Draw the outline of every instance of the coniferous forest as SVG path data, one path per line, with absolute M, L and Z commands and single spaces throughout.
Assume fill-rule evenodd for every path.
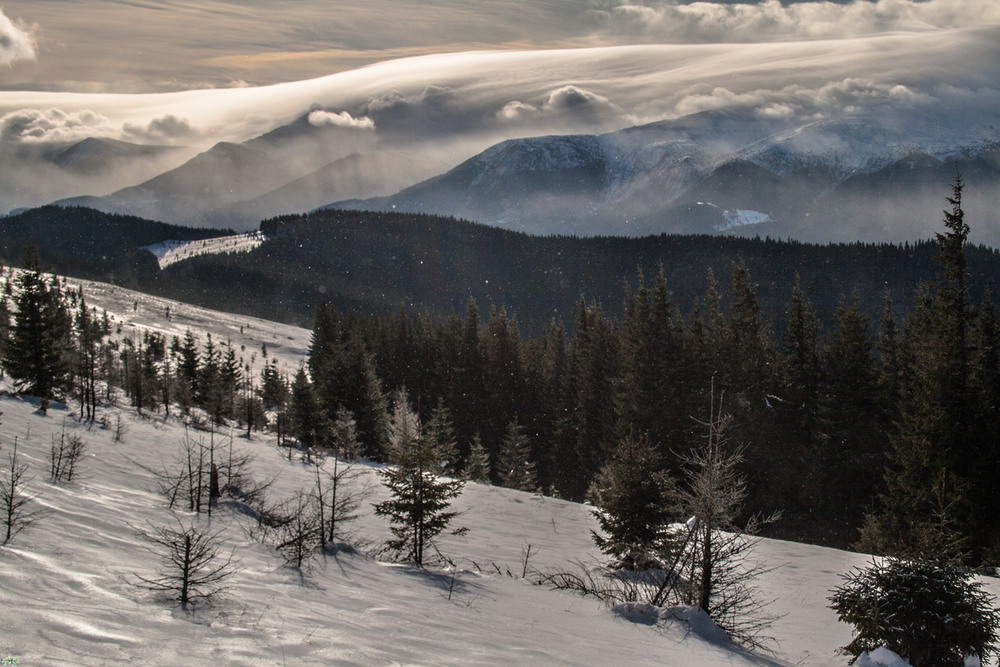
M 704 438 L 703 417 L 717 400 L 733 418 L 728 437 L 743 446 L 743 469 L 749 481 L 746 515 L 782 513 L 765 531 L 769 535 L 890 554 L 953 553 L 970 563 L 1000 563 L 1000 531 L 992 520 L 1000 462 L 1000 335 L 995 299 L 987 289 L 972 295 L 960 182 L 956 182 L 936 245 L 937 273 L 904 296 L 883 292 L 880 316 L 862 305 L 872 294 L 842 293 L 831 317 L 822 318 L 802 281 L 796 277 L 777 316 L 762 307 L 755 278 L 746 262 L 735 259 L 725 271 L 706 270 L 699 297 L 679 304 L 665 271 L 635 273 L 625 288 L 622 307 L 612 312 L 581 295 L 571 319 L 525 330 L 513 313 L 469 299 L 459 315 L 363 314 L 323 304 L 316 308 L 308 363 L 292 378 L 282 376 L 264 351 L 241 350 L 222 340 L 172 339 L 150 332 L 138 340 L 115 340 L 110 323 L 88 308 L 85 294 L 63 290 L 57 281 L 43 279 L 37 259 L 29 257 L 0 304 L 0 341 L 6 370 L 24 390 L 48 399 L 70 395 L 87 415 L 118 386 L 139 410 L 186 413 L 197 408 L 214 422 L 234 421 L 248 431 L 267 428 L 310 448 L 334 448 L 339 434 L 349 424 L 369 460 L 390 461 L 390 413 L 400 396 L 455 449 L 448 462 L 451 473 L 576 500 L 595 499 L 595 478 L 608 463 L 625 458 L 638 440 L 650 444 L 657 475 L 675 476 Z

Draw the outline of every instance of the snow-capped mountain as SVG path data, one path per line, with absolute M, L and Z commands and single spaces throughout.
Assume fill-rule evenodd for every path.
M 454 215 L 538 234 L 582 234 L 713 233 L 723 230 L 817 241 L 902 240 L 929 237 L 940 217 L 938 212 L 958 169 L 966 181 L 969 206 L 979 221 L 973 224 L 973 239 L 992 244 L 1000 243 L 997 211 L 1000 206 L 1000 134 L 988 125 L 978 127 L 939 125 L 913 128 L 854 116 L 799 125 L 759 119 L 752 113 L 708 112 L 675 121 L 658 123 L 602 135 L 553 136 L 505 141 L 442 175 L 406 189 L 391 197 L 335 203 L 340 208 L 417 211 Z M 735 223 L 725 211 L 757 211 L 753 225 Z M 716 207 L 699 207 L 698 202 L 712 202 Z

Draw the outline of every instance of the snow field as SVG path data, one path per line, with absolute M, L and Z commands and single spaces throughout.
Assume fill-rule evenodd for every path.
M 869 561 L 864 555 L 781 541 L 763 540 L 753 555 L 771 570 L 760 578 L 761 599 L 772 600 L 774 655 L 749 655 L 717 637 L 696 614 L 650 625 L 651 610 L 609 610 L 596 601 L 534 584 L 532 576 L 523 579 L 525 550 L 532 547 L 527 570 L 550 571 L 598 561 L 589 533 L 596 525 L 588 506 L 496 487 L 468 484 L 454 506 L 463 512 L 455 524 L 471 529 L 464 537 L 443 537 L 439 547 L 455 564 L 424 571 L 350 551 L 317 556 L 305 573 L 289 569 L 271 548 L 251 541 L 239 524 L 247 519 L 221 508 L 211 516 L 177 515 L 222 530 L 226 554 L 232 549 L 240 564 L 223 599 L 188 614 L 135 584 L 136 576 L 156 577 L 158 559 L 137 535 L 134 528 L 173 520 L 149 470 L 171 462 L 186 438 L 221 441 L 254 456 L 255 477 L 275 480 L 268 498 L 276 502 L 314 485 L 315 468 L 297 457 L 289 461 L 271 436 L 187 431 L 181 422 L 107 407 L 100 411 L 107 426 L 79 424 L 66 406 L 54 405 L 44 417 L 32 401 L 6 395 L 0 398 L 0 471 L 17 440 L 19 458 L 30 466 L 26 492 L 37 497 L 30 507 L 46 511 L 37 524 L 0 549 L 0 656 L 18 657 L 22 665 L 212 664 L 237 665 L 547 665 L 666 664 L 679 667 L 722 665 L 846 665 L 849 659 L 838 650 L 851 639 L 851 628 L 838 622 L 826 599 L 846 571 Z M 94 283 L 83 285 L 88 302 L 106 310 L 128 331 L 145 328 L 181 334 L 190 327 L 203 343 L 207 332 L 251 349 L 264 343 L 282 364 L 293 368 L 303 361 L 310 332 L 240 316 L 221 314 Z M 80 435 L 87 448 L 75 482 L 58 487 L 47 480 L 49 446 L 63 430 Z M 371 504 L 386 497 L 374 466 L 363 467 L 363 479 L 374 489 L 354 527 L 355 543 L 377 547 L 388 535 L 388 524 L 371 512 Z M 987 580 L 988 591 L 1000 593 L 997 580 Z M 116 443 L 115 430 L 120 418 L 123 437 Z

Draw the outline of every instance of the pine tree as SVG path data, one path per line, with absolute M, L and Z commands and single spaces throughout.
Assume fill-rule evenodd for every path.
M 49 402 L 67 387 L 71 367 L 72 333 L 72 317 L 63 302 L 62 294 L 56 281 L 47 282 L 39 269 L 36 257 L 30 252 L 16 281 L 17 289 L 13 299 L 16 310 L 4 361 L 7 371 L 20 390 L 41 398 L 42 412 L 46 411 Z
M 603 534 L 592 531 L 592 536 L 597 547 L 612 559 L 610 567 L 631 570 L 666 567 L 664 560 L 671 550 L 672 543 L 667 528 L 677 514 L 675 485 L 663 467 L 662 458 L 647 438 L 627 437 L 617 447 L 611 460 L 603 467 L 591 484 L 587 497 L 596 508 L 593 512 Z
M 449 509 L 452 500 L 460 494 L 465 482 L 443 477 L 449 453 L 436 439 L 422 432 L 418 420 L 406 402 L 405 392 L 399 392 L 392 422 L 392 458 L 394 465 L 380 471 L 383 483 L 392 495 L 390 499 L 374 505 L 375 514 L 389 518 L 393 538 L 387 541 L 387 548 L 406 561 L 422 566 L 437 537 L 447 529 L 458 513 Z M 465 530 L 459 529 L 451 532 L 459 534 Z
M 538 484 L 534 464 L 531 458 L 531 444 L 516 418 L 508 424 L 504 438 L 501 444 L 497 462 L 497 474 L 501 485 L 505 487 L 525 491 L 534 492 L 538 490 Z

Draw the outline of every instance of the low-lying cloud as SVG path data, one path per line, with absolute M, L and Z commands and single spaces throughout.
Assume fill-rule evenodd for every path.
M 568 84 L 552 90 L 541 100 L 534 103 L 516 100 L 507 103 L 494 115 L 502 124 L 519 126 L 523 128 L 561 126 L 570 130 L 587 128 L 598 130 L 606 126 L 628 122 L 630 115 L 606 97 L 576 85 Z
M 767 0 L 757 3 L 686 2 L 682 0 L 651 0 L 644 2 L 621 2 L 617 0 L 596 0 L 588 15 L 607 33 L 622 38 L 640 38 L 651 42 L 675 43 L 766 42 L 780 40 L 835 38 L 899 31 L 919 31 L 1000 23 L 1000 3 L 974 0 L 855 0 L 846 3 L 827 0 L 798 2 Z
M 308 122 L 315 127 L 337 127 L 366 130 L 375 130 L 375 123 L 370 117 L 364 116 L 356 118 L 346 111 L 338 112 L 334 112 L 318 109 L 310 112 L 308 116 Z
M 90 110 L 80 110 L 67 112 L 57 108 L 44 109 L 24 109 L 8 113 L 0 117 L 0 140 L 6 142 L 45 143 L 49 142 L 58 143 L 78 141 L 88 137 L 109 137 L 119 134 L 119 130 L 113 126 L 105 116 Z
M 31 29 L 24 25 L 21 21 L 8 18 L 0 7 L 0 64 L 6 65 L 18 61 L 35 60 L 37 56 L 35 39 L 31 33 Z
M 773 118 L 822 118 L 831 113 L 854 113 L 884 105 L 890 105 L 898 111 L 903 107 L 929 103 L 932 98 L 925 93 L 912 90 L 905 85 L 878 83 L 864 78 L 846 78 L 840 81 L 830 82 L 818 88 L 812 88 L 796 84 L 775 90 L 761 89 L 737 93 L 723 87 L 717 87 L 709 93 L 691 95 L 679 100 L 674 109 L 678 116 L 725 108 L 754 109 L 761 116 Z
M 123 126 L 123 132 L 126 138 L 142 143 L 155 142 L 173 143 L 187 141 L 198 138 L 199 134 L 187 120 L 170 114 L 156 118 L 145 124 L 126 122 Z

